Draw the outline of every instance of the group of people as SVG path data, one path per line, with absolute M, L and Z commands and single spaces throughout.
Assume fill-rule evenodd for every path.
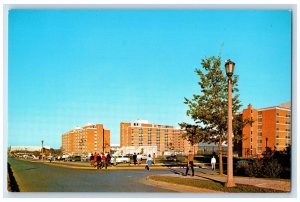
M 89 161 L 90 159 L 91 166 L 93 166 L 97 169 L 101 169 L 105 167 L 106 170 L 108 166 L 111 166 L 111 156 L 109 152 L 106 155 L 103 153 L 100 154 L 95 152 L 92 156 L 91 154 Z
M 155 164 L 155 152 L 153 155 L 153 159 L 149 153 L 146 160 L 146 164 L 145 169 L 149 171 L 150 171 L 150 166 L 151 168 L 152 164 Z M 140 164 L 142 160 L 142 156 L 138 153 L 139 154 L 134 153 L 133 156 L 132 155 L 134 165 Z
M 100 154 L 95 152 L 95 153 L 91 155 L 89 160 L 90 160 L 91 165 L 95 167 L 97 169 L 101 169 L 105 167 L 106 170 L 108 166 L 111 166 L 111 156 L 109 152 L 106 155 L 103 153 Z M 186 168 L 186 172 L 185 175 L 188 175 L 188 172 L 191 167 L 192 175 L 193 177 L 194 175 L 194 156 L 192 152 L 190 151 L 189 150 L 188 161 Z M 155 158 L 155 154 L 153 154 L 153 159 L 150 154 L 147 157 L 145 169 L 149 171 L 150 171 L 150 167 L 154 164 L 155 164 L 154 160 Z M 138 154 L 134 153 L 133 156 L 133 161 L 134 165 L 140 164 L 142 160 L 141 156 Z M 212 170 L 215 170 L 216 169 L 215 164 L 216 166 L 216 160 L 214 156 L 211 159 L 211 164 Z
M 190 151 L 189 150 L 188 161 L 186 168 L 186 172 L 185 174 L 187 177 L 189 169 L 190 167 L 192 171 L 192 176 L 194 176 L 194 156 L 192 152 Z M 216 158 L 213 156 L 211 159 L 211 164 L 212 170 L 214 170 L 215 172 L 216 166 L 215 168 L 216 164 Z

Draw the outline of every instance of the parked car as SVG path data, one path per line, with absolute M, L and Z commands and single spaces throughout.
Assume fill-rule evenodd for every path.
M 114 163 L 114 158 L 116 158 L 116 162 L 117 164 L 120 163 L 130 163 L 130 157 L 128 156 L 124 156 L 118 155 L 120 156 L 113 156 L 111 159 L 111 163 Z
M 242 159 L 237 161 L 237 165 L 239 165 L 245 163 L 249 164 L 253 163 L 253 159 Z
M 138 156 L 137 154 L 137 159 L 142 160 L 146 160 L 147 159 L 147 155 L 145 154 L 139 154 Z
M 89 160 L 89 156 L 86 156 L 82 157 L 81 161 L 88 161 Z
M 61 160 L 68 161 L 69 159 L 69 155 L 64 155 L 66 154 L 62 155 Z
M 71 156 L 70 159 L 70 161 L 81 161 L 81 156 Z
M 48 161 L 53 160 L 53 156 L 47 156 L 47 160 L 50 160 Z

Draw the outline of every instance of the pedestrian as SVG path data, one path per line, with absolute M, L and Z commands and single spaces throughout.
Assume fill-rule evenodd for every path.
M 89 159 L 90 161 L 90 165 L 93 166 L 94 164 L 94 155 L 92 153 Z
M 141 164 L 142 159 L 142 155 L 138 153 L 137 156 L 137 163 L 140 164 Z
M 194 165 L 193 160 L 194 162 L 194 156 L 192 152 L 190 151 L 189 150 L 188 161 L 186 168 L 186 172 L 185 175 L 187 176 L 188 175 L 189 167 L 191 167 L 192 172 L 192 176 L 194 176 Z
M 113 156 L 113 163 L 115 167 L 117 164 L 116 160 L 117 156 Z
M 101 157 L 99 153 L 98 153 L 96 157 L 96 162 L 95 160 L 96 164 L 95 162 L 96 166 L 96 169 L 100 169 L 99 168 L 101 169 L 100 164 L 101 166 Z
M 93 160 L 94 158 L 93 162 L 93 166 L 97 168 L 97 156 L 100 155 L 95 152 L 93 156 L 94 156 Z
M 110 166 L 111 162 L 111 157 L 109 151 L 106 156 L 106 165 L 109 166 Z
M 135 152 L 133 155 L 133 162 L 135 166 L 137 163 L 137 156 Z
M 147 164 L 146 167 L 147 170 L 150 171 L 150 168 L 153 162 L 153 160 L 150 154 L 149 154 L 147 158 L 146 163 Z
M 211 162 L 212 170 L 215 170 L 216 160 L 214 156 L 211 158 Z
M 102 164 L 101 168 L 102 167 L 103 168 L 104 166 L 106 170 L 107 169 L 106 158 L 103 152 L 102 154 L 101 160 Z

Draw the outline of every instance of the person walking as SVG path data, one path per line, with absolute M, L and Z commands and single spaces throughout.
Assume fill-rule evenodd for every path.
M 142 155 L 138 153 L 137 156 L 137 163 L 140 164 L 141 164 L 142 156 Z
M 90 158 L 89 158 L 91 166 L 95 165 L 94 164 L 94 156 L 92 151 L 90 154 Z
M 90 165 L 93 166 L 94 166 L 94 155 L 92 153 L 89 160 L 90 160 Z
M 150 168 L 153 162 L 153 160 L 150 154 L 149 154 L 147 158 L 146 163 L 147 164 L 146 167 L 147 170 L 150 171 Z
M 117 157 L 115 156 L 113 156 L 113 165 L 116 166 L 117 165 L 116 160 Z
M 96 168 L 99 169 L 100 168 L 101 170 L 101 165 L 100 167 L 101 163 L 101 157 L 99 153 L 98 153 L 95 160 L 96 164 Z
M 190 151 L 189 150 L 188 161 L 186 168 L 186 172 L 185 175 L 187 176 L 188 175 L 189 167 L 191 167 L 192 172 L 192 176 L 194 176 L 194 165 L 193 160 L 194 162 L 194 156 L 192 152 Z
M 93 166 L 96 167 L 97 170 L 97 164 L 98 166 L 97 160 L 97 156 L 100 155 L 95 152 L 93 156 L 94 157 L 93 160 Z
M 133 155 L 133 162 L 135 166 L 137 163 L 137 156 L 135 152 Z
M 216 160 L 214 156 L 211 158 L 211 162 L 212 170 L 215 170 Z
M 106 165 L 109 166 L 111 165 L 111 157 L 109 151 L 108 154 L 106 156 Z
M 106 158 L 104 154 L 105 153 L 102 153 L 101 162 L 102 162 L 102 166 L 100 167 L 105 167 L 105 169 L 107 169 Z

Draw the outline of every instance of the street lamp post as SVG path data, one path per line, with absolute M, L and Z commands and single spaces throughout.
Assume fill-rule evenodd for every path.
M 43 145 L 44 141 L 43 140 L 41 141 L 42 145 L 42 162 L 43 160 L 43 151 L 44 153 L 43 149 Z
M 225 184 L 226 187 L 234 187 L 235 185 L 235 183 L 233 179 L 233 160 L 232 141 L 233 130 L 232 127 L 232 77 L 234 70 L 235 63 L 229 60 L 227 60 L 225 64 L 226 74 L 228 77 L 228 121 L 227 119 L 228 125 L 228 129 L 227 140 L 228 144 L 227 155 L 227 181 Z

